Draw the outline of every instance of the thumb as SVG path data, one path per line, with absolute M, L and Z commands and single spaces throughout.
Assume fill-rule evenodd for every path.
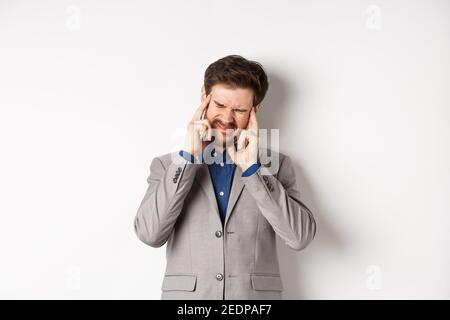
M 235 161 L 235 157 L 236 153 L 235 146 L 234 144 L 230 144 L 228 145 L 227 146 L 227 152 L 230 156 L 233 161 L 234 163 Z

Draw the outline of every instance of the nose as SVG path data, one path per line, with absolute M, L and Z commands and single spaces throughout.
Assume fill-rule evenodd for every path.
M 222 118 L 224 119 L 222 120 L 227 122 L 227 124 L 232 123 L 234 122 L 233 113 L 231 109 L 227 108 L 223 111 Z

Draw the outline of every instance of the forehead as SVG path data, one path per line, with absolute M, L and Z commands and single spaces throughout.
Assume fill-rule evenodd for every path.
M 250 109 L 253 104 L 253 90 L 246 88 L 232 88 L 228 86 L 221 84 L 217 84 L 212 87 L 211 92 L 214 99 L 228 107 L 238 108 L 236 107 L 246 108 Z

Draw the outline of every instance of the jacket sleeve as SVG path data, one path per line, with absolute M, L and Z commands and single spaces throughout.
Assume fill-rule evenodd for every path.
M 140 205 L 134 221 L 135 232 L 138 238 L 149 246 L 155 247 L 160 247 L 166 243 L 172 231 L 178 217 L 182 210 L 185 199 L 192 186 L 198 166 L 197 164 L 191 163 L 174 153 L 171 158 L 178 161 L 172 161 L 165 167 L 159 158 L 154 158 L 150 166 L 150 174 L 147 180 L 148 186 L 144 197 Z
M 316 231 L 316 223 L 312 212 L 300 200 L 300 193 L 296 184 L 295 172 L 289 157 L 285 156 L 280 166 L 277 176 L 261 174 L 261 167 L 257 172 L 250 176 L 242 178 L 249 191 L 255 199 L 261 212 L 279 237 L 291 248 L 295 250 L 300 250 L 306 247 L 314 238 Z

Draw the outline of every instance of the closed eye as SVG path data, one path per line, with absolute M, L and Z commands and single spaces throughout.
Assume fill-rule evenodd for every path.
M 220 103 L 215 100 L 214 99 L 214 103 L 217 105 L 215 106 L 219 108 L 223 108 L 226 106 Z
M 233 111 L 239 113 L 239 114 L 243 114 L 247 112 L 247 110 L 245 109 L 233 109 Z M 214 102 L 217 108 L 225 108 L 226 106 L 214 100 Z

